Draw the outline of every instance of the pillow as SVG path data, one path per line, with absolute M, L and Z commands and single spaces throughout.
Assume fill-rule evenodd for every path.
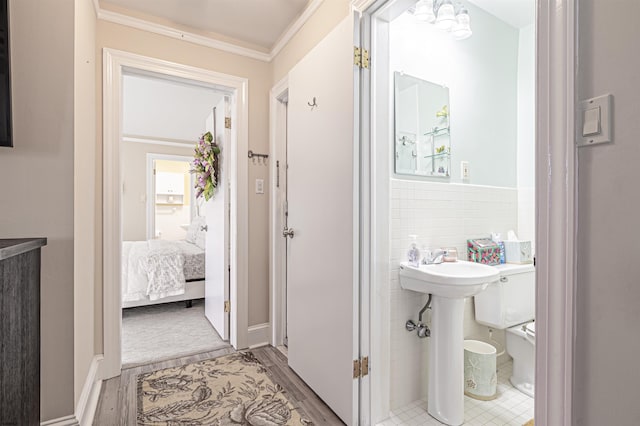
M 206 224 L 205 217 L 198 216 L 193 219 L 187 231 L 185 239 L 188 242 L 195 244 L 197 239 L 198 235 L 205 233 L 200 228 Z

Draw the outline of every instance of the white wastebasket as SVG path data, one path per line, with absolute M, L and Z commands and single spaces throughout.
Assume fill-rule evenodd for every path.
M 481 400 L 491 400 L 497 397 L 496 387 L 497 385 L 496 362 L 496 348 L 488 343 L 476 340 L 464 340 L 464 378 L 465 380 L 464 393 L 473 398 Z

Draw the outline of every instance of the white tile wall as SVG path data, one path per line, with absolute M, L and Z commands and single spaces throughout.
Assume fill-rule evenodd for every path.
M 390 284 L 390 336 L 391 348 L 390 371 L 390 405 L 392 410 L 427 397 L 427 354 L 429 339 L 419 339 L 415 333 L 406 332 L 404 325 L 410 317 L 417 321 L 418 312 L 426 302 L 426 295 L 401 289 L 398 278 L 399 263 L 405 260 L 408 247 L 411 241 L 408 235 L 417 233 L 419 248 L 424 244 L 430 248 L 456 247 L 460 257 L 466 259 L 466 240 L 470 238 L 487 237 L 492 232 L 499 232 L 505 235 L 509 229 L 516 229 L 518 224 L 518 197 L 516 189 L 391 179 Z M 474 322 L 472 299 L 467 299 L 465 311 L 465 337 L 475 337 L 488 338 L 488 329 Z M 495 331 L 493 337 L 503 345 L 505 332 Z

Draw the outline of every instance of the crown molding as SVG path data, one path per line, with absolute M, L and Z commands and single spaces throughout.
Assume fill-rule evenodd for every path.
M 312 0 L 308 5 L 303 12 L 285 31 L 273 47 L 270 53 L 271 59 L 278 55 L 280 52 L 311 17 L 320 6 L 324 0 Z
M 267 53 L 226 42 L 221 41 L 214 38 L 176 29 L 168 26 L 147 21 L 142 19 L 132 17 L 121 13 L 100 9 L 98 16 L 99 19 L 153 33 L 188 42 L 200 45 L 266 62 L 271 61 L 271 55 Z
M 352 10 L 361 11 L 363 11 L 375 2 L 377 0 L 351 0 L 351 2 L 350 2 Z
M 99 0 L 92 0 L 92 2 L 94 9 L 95 15 L 98 20 L 99 14 L 100 9 Z
M 271 62 L 276 55 L 284 48 L 311 17 L 325 0 L 312 0 L 299 17 L 288 27 L 269 53 L 241 46 L 231 43 L 222 41 L 215 38 L 177 29 L 169 26 L 156 23 L 137 18 L 121 13 L 103 9 L 100 7 L 99 0 L 93 0 L 93 4 L 96 9 L 97 18 L 101 20 L 118 24 L 161 35 L 219 50 L 265 62 Z

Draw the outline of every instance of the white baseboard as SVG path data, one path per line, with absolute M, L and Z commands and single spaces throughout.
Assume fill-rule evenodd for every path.
M 269 322 L 248 327 L 248 344 L 249 348 L 254 348 L 264 346 L 270 344 L 271 327 Z
M 78 420 L 77 420 L 75 415 L 70 415 L 63 417 L 59 418 L 50 420 L 45 422 L 41 422 L 40 426 L 78 426 L 79 424 Z
M 103 355 L 95 355 L 92 361 L 76 408 L 75 416 L 78 421 L 80 426 L 90 426 L 92 425 L 100 393 L 102 382 L 99 373 L 100 366 L 104 358 Z

